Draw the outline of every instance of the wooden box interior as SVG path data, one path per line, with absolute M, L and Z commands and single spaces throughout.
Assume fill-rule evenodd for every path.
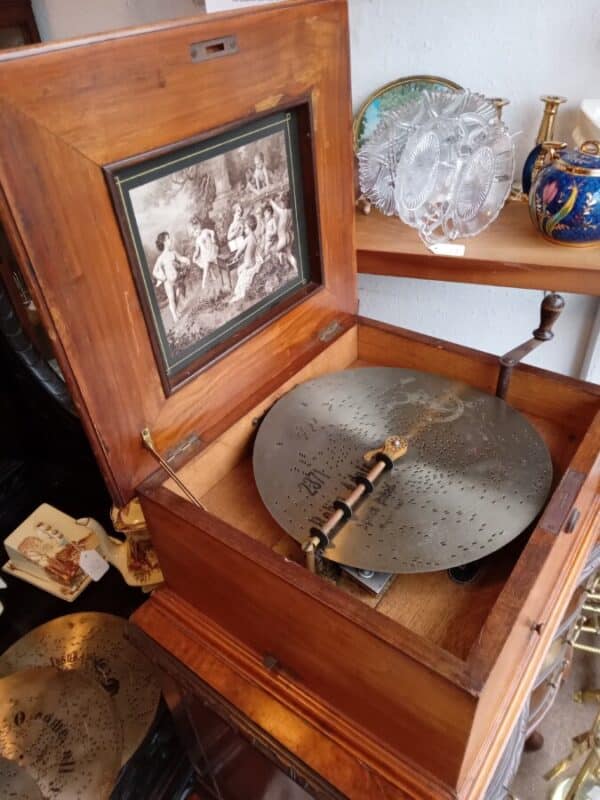
M 351 329 L 232 425 L 178 472 L 180 478 L 202 503 L 210 515 L 227 523 L 286 560 L 304 564 L 300 545 L 277 524 L 261 501 L 253 476 L 252 463 L 252 444 L 260 419 L 276 399 L 298 383 L 327 372 L 364 366 L 385 365 L 418 368 L 461 379 L 482 390 L 493 391 L 496 368 L 494 357 L 438 342 L 425 337 L 364 322 Z M 438 649 L 466 662 L 528 542 L 533 526 L 487 559 L 474 582 L 461 585 L 450 580 L 446 571 L 396 576 L 388 590 L 379 597 L 372 596 L 347 577 L 342 577 L 336 585 L 344 594 L 373 609 L 384 618 L 434 645 Z M 598 395 L 597 388 L 524 367 L 517 375 L 509 401 L 529 419 L 546 443 L 552 456 L 555 488 L 568 467 L 595 413 Z M 174 482 L 169 479 L 163 485 L 170 491 L 183 496 Z M 390 335 L 394 339 L 392 348 L 388 347 Z

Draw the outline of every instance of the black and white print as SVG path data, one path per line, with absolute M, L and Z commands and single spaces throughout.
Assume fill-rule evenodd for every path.
M 288 113 L 274 115 L 244 128 L 157 159 L 122 171 L 115 179 L 144 287 L 154 331 L 167 374 L 173 375 L 211 347 L 270 308 L 291 291 L 307 283 L 310 277 L 307 265 L 302 193 L 293 116 Z

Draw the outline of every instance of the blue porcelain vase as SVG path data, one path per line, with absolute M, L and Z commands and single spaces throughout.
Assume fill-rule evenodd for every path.
M 559 244 L 582 246 L 600 245 L 600 141 L 587 141 L 577 150 L 556 150 L 550 147 L 546 156 L 547 162 L 534 178 L 529 197 L 530 214 L 534 224 L 546 238 Z
M 533 175 L 535 170 L 536 162 L 543 154 L 543 149 L 541 144 L 534 147 L 530 152 L 524 164 L 522 175 L 522 189 L 525 194 L 529 195 L 531 188 Z

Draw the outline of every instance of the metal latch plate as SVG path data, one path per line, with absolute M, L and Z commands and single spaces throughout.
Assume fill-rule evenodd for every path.
M 238 52 L 238 47 L 236 37 L 231 35 L 215 39 L 193 43 L 190 47 L 190 56 L 193 63 L 197 63 L 233 54 Z

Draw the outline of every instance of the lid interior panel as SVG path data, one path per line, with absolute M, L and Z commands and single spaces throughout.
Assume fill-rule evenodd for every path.
M 61 44 L 16 51 L 0 56 L 0 175 L 8 224 L 22 244 L 29 263 L 21 265 L 56 347 L 57 355 L 115 502 L 124 504 L 156 464 L 141 446 L 140 431 L 149 426 L 160 451 L 171 449 L 192 433 L 206 441 L 222 420 L 243 412 L 244 402 L 279 377 L 304 362 L 325 346 L 318 334 L 336 319 L 342 332 L 351 323 L 356 307 L 353 231 L 351 124 L 346 3 L 341 0 L 313 0 L 156 26 Z M 234 126 L 264 113 L 308 102 L 311 109 L 314 176 L 323 286 L 261 327 L 169 395 L 165 393 L 105 172 L 106 166 Z M 237 53 L 199 63 L 191 61 L 191 45 L 227 35 L 236 36 Z

